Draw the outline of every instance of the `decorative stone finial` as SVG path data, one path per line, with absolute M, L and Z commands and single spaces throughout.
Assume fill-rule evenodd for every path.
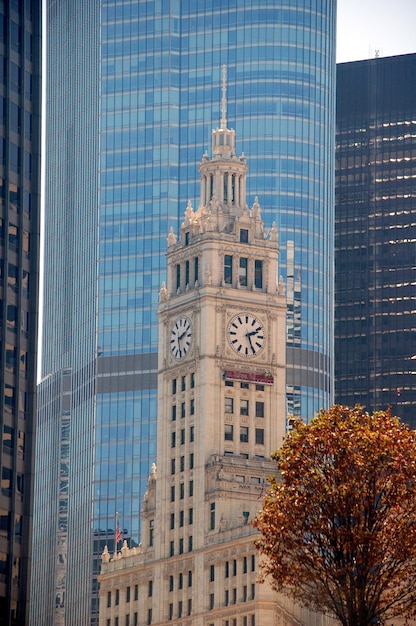
M 108 546 L 106 545 L 105 544 L 104 550 L 101 556 L 102 563 L 109 563 L 110 559 L 110 555 L 108 550 Z
M 255 219 L 259 219 L 260 218 L 261 208 L 257 196 L 255 196 L 254 201 L 252 208 L 252 214 Z
M 174 232 L 173 227 L 170 227 L 169 232 L 167 239 L 168 247 L 169 247 L 176 244 L 177 240 L 176 236 Z
M 278 242 L 278 235 L 276 225 L 275 221 L 274 223 L 273 221 L 271 229 L 269 233 L 269 237 L 270 241 Z
M 192 217 L 193 213 L 193 210 L 191 200 L 188 200 L 187 205 L 185 212 L 185 215 L 186 221 L 190 221 Z
M 163 280 L 162 285 L 159 294 L 159 301 L 162 302 L 167 301 L 169 296 L 166 286 L 165 282 Z

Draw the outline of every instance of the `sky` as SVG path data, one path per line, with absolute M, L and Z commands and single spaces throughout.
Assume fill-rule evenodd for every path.
M 337 62 L 343 62 L 367 59 L 377 56 L 389 56 L 412 53 L 416 53 L 416 0 L 338 0 L 337 13 Z

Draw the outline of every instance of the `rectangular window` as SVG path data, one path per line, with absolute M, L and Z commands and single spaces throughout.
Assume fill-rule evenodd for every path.
M 188 587 L 192 587 L 193 579 L 192 571 L 190 571 L 192 570 L 188 571 Z
M 189 231 L 185 233 L 185 246 L 188 246 L 189 244 Z
M 149 607 L 148 612 L 147 625 L 150 626 L 152 623 L 152 609 L 150 608 Z
M 134 588 L 134 600 L 137 601 L 138 599 L 138 584 L 136 584 Z
M 255 410 L 255 414 L 257 418 L 264 418 L 264 402 L 258 401 L 256 401 Z
M 225 386 L 229 387 L 233 387 L 234 386 L 234 382 L 229 380 L 226 380 L 225 382 Z
M 248 259 L 243 257 L 239 259 L 239 282 L 240 286 L 247 286 L 248 282 Z
M 138 626 L 138 613 L 136 612 L 134 612 L 133 617 L 133 626 Z
M 153 593 L 153 582 L 154 581 L 150 580 L 148 582 L 148 597 L 152 597 Z
M 174 513 L 170 513 L 170 529 L 173 530 L 175 526 L 175 515 Z
M 171 446 L 173 449 L 176 445 L 176 432 L 172 432 L 171 435 Z
M 193 398 L 191 398 L 190 403 L 190 415 L 194 415 L 195 409 L 195 403 Z
M 249 389 L 249 383 L 243 382 L 240 383 L 240 388 L 245 389 Z
M 173 379 L 172 382 L 172 394 L 175 395 L 177 391 L 177 379 Z
M 174 502 L 175 500 L 175 487 L 173 484 L 171 487 L 171 502 Z
M 190 429 L 190 442 L 194 442 L 194 426 L 191 426 Z
M 232 591 L 232 604 L 236 604 L 237 600 L 237 590 L 235 587 Z
M 255 443 L 260 445 L 264 445 L 264 429 L 255 428 Z
M 183 538 L 180 538 L 179 541 L 179 554 L 183 554 L 184 550 L 184 547 Z
M 258 391 L 264 391 L 264 385 L 260 384 L 256 384 L 255 388 L 257 392 Z
M 237 574 L 237 560 L 235 559 L 233 559 L 233 576 L 236 576 Z
M 227 560 L 225 563 L 225 576 L 223 577 L 228 578 L 229 576 L 229 563 Z
M 183 574 L 181 573 L 179 573 L 178 578 L 178 589 L 182 589 L 183 587 Z
M 234 411 L 234 405 L 233 398 L 225 397 L 225 402 L 224 409 L 225 413 L 232 414 Z
M 193 371 L 190 375 L 190 387 L 192 390 L 195 386 L 195 374 Z
M 125 626 L 130 626 L 130 616 L 128 613 L 125 617 Z
M 182 527 L 184 526 L 184 512 L 182 509 L 179 513 L 179 526 Z
M 181 405 L 181 418 L 184 418 L 186 413 L 186 407 L 185 402 L 182 402 Z
M 263 262 L 260 260 L 255 260 L 254 265 L 254 280 L 255 288 L 260 289 L 262 289 L 263 285 Z
M 214 530 L 215 528 L 215 503 L 211 503 L 210 506 L 210 530 Z
M 216 566 L 212 565 L 210 567 L 210 582 L 213 582 L 215 579 L 215 567 Z
M 181 500 L 184 499 L 184 483 L 181 483 L 180 486 L 180 498 Z
M 182 456 L 180 458 L 180 470 L 182 473 L 185 469 L 185 458 L 186 457 Z
M 181 429 L 181 445 L 185 444 L 185 429 Z
M 227 424 L 225 424 L 224 437 L 224 439 L 229 441 L 233 441 L 233 425 Z
M 253 582 L 251 585 L 251 599 L 254 600 L 255 598 L 255 585 Z
M 192 613 L 192 600 L 190 597 L 187 601 L 187 614 L 189 617 Z
M 243 602 L 247 602 L 248 597 L 247 594 L 247 585 L 244 585 L 243 588 Z
M 172 421 L 176 421 L 176 405 L 173 405 L 171 408 L 171 417 Z
M 154 543 L 154 520 L 150 520 L 149 523 L 149 547 L 153 547 Z M 130 598 L 130 589 L 128 586 L 129 600 Z
M 240 429 L 240 442 L 248 443 L 249 439 L 249 428 L 244 426 L 241 426 Z
M 193 495 L 193 490 L 194 484 L 193 480 L 190 480 L 189 483 L 189 496 L 192 497 Z
M 196 283 L 199 279 L 199 259 L 200 258 L 196 257 L 194 259 L 194 279 Z
M 181 271 L 180 264 L 177 264 L 176 267 L 176 290 L 180 289 L 181 283 Z
M 248 229 L 240 229 L 240 243 L 248 243 L 248 236 L 249 232 Z
M 255 557 L 254 553 L 251 557 L 251 571 L 254 572 L 255 570 Z
M 183 603 L 184 602 L 180 601 L 178 603 L 178 618 L 181 618 L 182 616 L 183 607 Z
M 246 556 L 244 557 L 243 558 L 243 573 L 247 573 L 248 569 L 247 558 Z
M 188 538 L 188 552 L 191 552 L 193 549 L 193 536 L 190 535 Z
M 107 607 L 111 607 L 111 592 L 107 592 Z
M 175 474 L 176 468 L 176 459 L 172 458 L 174 459 L 171 459 L 171 473 L 172 475 Z
M 174 555 L 174 542 L 172 539 L 170 542 L 170 552 L 169 550 L 170 557 L 173 557 Z
M 185 262 L 185 286 L 188 286 L 189 284 L 189 279 L 190 269 L 189 260 Z
M 240 399 L 240 415 L 248 416 L 249 414 L 249 401 L 246 399 Z
M 172 620 L 173 618 L 173 603 L 169 603 L 169 620 Z
M 193 523 L 193 508 L 189 508 L 188 515 L 188 521 L 189 525 L 192 525 Z
M 115 596 L 115 604 L 116 606 L 119 605 L 119 589 L 116 589 Z
M 209 610 L 213 610 L 214 606 L 214 594 L 212 593 L 210 594 L 209 603 Z
M 233 257 L 230 255 L 225 255 L 224 258 L 224 283 L 227 284 L 232 284 L 232 263 Z
M 229 605 L 229 590 L 225 590 L 225 592 L 224 605 L 227 606 Z
M 189 469 L 193 469 L 194 467 L 194 453 L 190 453 L 189 458 Z
M 181 391 L 185 391 L 186 389 L 186 376 L 182 376 L 181 379 Z

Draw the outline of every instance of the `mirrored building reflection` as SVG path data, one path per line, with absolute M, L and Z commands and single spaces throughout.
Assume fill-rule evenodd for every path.
M 335 374 L 336 402 L 352 405 L 359 403 L 370 411 L 391 407 L 393 412 L 414 428 L 416 424 L 415 406 L 416 346 L 415 268 L 416 253 L 416 54 L 340 64 L 337 69 L 336 205 Z

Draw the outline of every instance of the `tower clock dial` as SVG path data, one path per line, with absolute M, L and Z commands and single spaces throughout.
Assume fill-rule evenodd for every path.
M 228 341 L 235 352 L 240 355 L 246 357 L 256 356 L 263 348 L 265 339 L 265 332 L 262 323 L 255 317 L 248 313 L 244 312 L 236 315 L 229 321 L 227 332 Z
M 184 316 L 174 322 L 171 330 L 170 339 L 170 348 L 172 356 L 176 359 L 179 360 L 185 357 L 191 345 L 192 339 L 192 322 L 188 317 Z

